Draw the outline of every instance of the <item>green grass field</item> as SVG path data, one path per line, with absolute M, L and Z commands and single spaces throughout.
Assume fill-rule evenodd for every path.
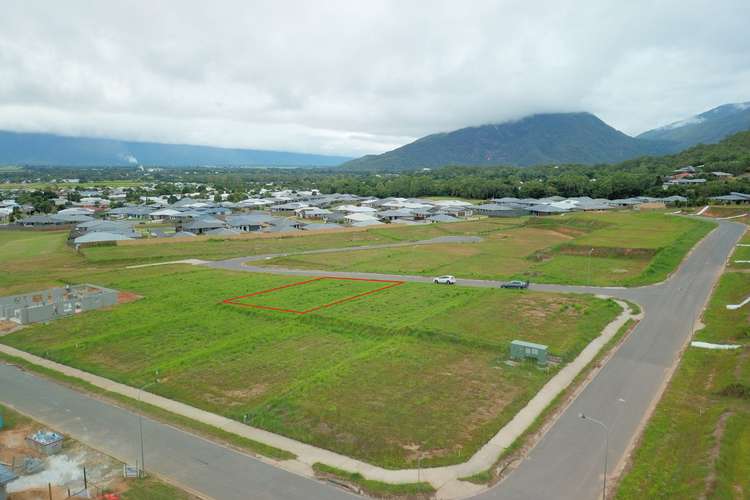
M 429 275 L 452 274 L 466 278 L 501 279 L 523 278 L 536 282 L 605 285 L 638 285 L 662 281 L 673 271 L 692 246 L 713 228 L 713 223 L 655 213 L 639 213 L 630 211 L 601 214 L 584 213 L 563 217 L 529 219 L 521 225 L 500 227 L 492 232 L 475 232 L 485 240 L 474 244 L 449 244 L 365 250 L 337 253 L 334 258 L 326 254 L 282 257 L 262 262 L 263 265 L 310 269 Z
M 711 350 L 689 347 L 645 431 L 641 442 L 634 455 L 632 467 L 622 480 L 616 497 L 623 499 L 656 498 L 746 498 L 750 488 L 750 333 L 750 305 L 736 311 L 726 310 L 725 305 L 739 302 L 750 294 L 750 273 L 728 270 L 720 280 L 704 316 L 705 328 L 696 334 L 695 340 L 717 343 L 741 344 L 743 348 L 731 351 Z
M 425 466 L 462 462 L 510 419 L 552 375 L 529 364 L 511 367 L 503 363 L 511 340 L 518 338 L 549 345 L 551 353 L 569 361 L 619 312 L 614 303 L 590 297 L 409 283 L 301 316 L 222 303 L 226 299 L 298 282 L 300 278 L 172 266 L 123 270 L 127 264 L 191 257 L 212 258 L 422 240 L 447 235 L 480 235 L 483 243 L 426 245 L 288 258 L 303 265 L 339 269 L 489 277 L 533 276 L 536 281 L 586 282 L 591 274 L 594 282 L 657 280 L 671 272 L 691 246 L 713 226 L 698 221 L 650 213 L 627 212 L 546 218 L 492 219 L 448 224 L 375 228 L 365 231 L 277 238 L 87 248 L 81 256 L 65 245 L 66 232 L 0 232 L 0 285 L 5 293 L 39 289 L 53 284 L 90 282 L 142 295 L 136 302 L 27 328 L 1 339 L 4 343 L 135 386 L 153 379 L 158 369 L 160 383 L 152 387 L 154 392 L 294 438 L 389 467 L 414 466 L 419 456 Z M 340 298 L 343 291 L 318 282 L 317 287 L 284 289 L 306 293 L 264 297 L 272 301 L 295 301 L 298 308 Z M 353 296 L 370 289 L 356 284 Z M 612 234 L 613 226 L 630 235 Z M 595 248 L 591 258 L 580 253 Z M 624 246 L 606 247 L 608 240 Z
M 410 283 L 303 315 L 241 307 L 222 303 L 224 299 L 300 281 L 296 278 L 177 266 L 167 266 L 117 272 L 96 271 L 86 280 L 142 295 L 139 301 L 23 329 L 1 339 L 4 343 L 135 386 L 154 378 L 158 369 L 160 381 L 151 391 L 239 420 L 247 417 L 252 425 L 389 467 L 411 466 L 421 454 L 424 465 L 463 462 L 508 420 L 537 392 L 555 370 L 543 371 L 530 364 L 513 367 L 504 364 L 511 339 L 520 338 L 549 345 L 552 353 L 570 360 L 620 311 L 614 302 L 583 296 L 437 286 Z M 319 289 L 308 298 L 314 303 L 338 295 L 340 291 Z
M 354 280 L 334 278 L 324 278 L 308 279 L 274 288 L 255 292 L 249 295 L 245 295 L 229 299 L 233 305 L 273 309 L 278 309 L 291 312 L 304 313 L 322 308 L 340 304 L 341 302 L 351 300 L 382 291 L 388 288 L 401 285 L 401 282 L 387 282 L 364 280 Z
M 0 290 L 3 295 L 32 290 L 48 286 L 57 285 L 69 275 L 74 275 L 84 270 L 82 258 L 78 256 L 73 249 L 66 245 L 68 231 L 0 231 Z

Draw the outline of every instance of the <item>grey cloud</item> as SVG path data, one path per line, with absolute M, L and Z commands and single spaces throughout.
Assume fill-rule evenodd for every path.
M 265 2 L 174 0 L 155 2 L 133 0 L 128 2 L 5 0 L 0 18 L 0 128 L 192 143 L 357 155 L 380 152 L 433 132 L 516 118 L 535 112 L 590 110 L 624 132 L 635 133 L 729 102 L 750 100 L 750 38 L 746 34 L 750 5 L 746 0 L 578 1 L 395 1 L 353 2 L 345 0 L 322 2 L 292 1 Z

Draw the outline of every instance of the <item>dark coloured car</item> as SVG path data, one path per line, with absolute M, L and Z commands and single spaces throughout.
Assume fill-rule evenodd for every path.
M 530 282 L 526 281 L 518 280 L 514 280 L 512 281 L 506 282 L 501 285 L 502 288 L 517 289 L 524 289 L 528 288 Z

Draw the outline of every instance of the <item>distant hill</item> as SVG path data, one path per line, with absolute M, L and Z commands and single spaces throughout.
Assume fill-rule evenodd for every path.
M 700 143 L 707 144 L 717 143 L 727 136 L 743 131 L 750 130 L 750 102 L 726 104 L 689 118 L 642 133 L 637 137 L 641 139 L 665 141 L 672 141 L 680 150 Z
M 595 164 L 600 163 L 613 163 L 644 155 L 656 155 L 675 152 L 674 146 L 666 142 L 636 139 L 618 131 L 590 113 L 552 113 L 534 115 L 516 121 L 465 128 L 451 132 L 430 135 L 391 151 L 378 155 L 370 155 L 345 163 L 341 168 L 361 170 L 399 170 L 450 165 L 481 166 L 499 165 L 528 166 L 540 164 L 567 163 Z
M 74 137 L 35 133 L 21 133 L 0 131 L 0 164 L 72 166 L 119 166 L 133 164 L 160 166 L 201 166 L 205 165 L 226 166 L 336 166 L 350 159 L 345 157 L 274 151 L 222 148 L 203 146 L 124 141 L 113 139 Z

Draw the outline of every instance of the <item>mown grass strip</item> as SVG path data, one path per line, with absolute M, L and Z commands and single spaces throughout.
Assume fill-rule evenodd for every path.
M 426 482 L 395 484 L 372 480 L 367 479 L 359 473 L 352 473 L 330 466 L 318 462 L 313 465 L 313 469 L 318 476 L 324 479 L 333 478 L 356 485 L 367 495 L 380 498 L 386 498 L 394 496 L 422 496 L 429 497 L 437 491 L 431 484 Z
M 459 478 L 459 480 L 464 481 L 470 482 L 476 484 L 487 484 L 493 479 L 493 475 L 491 469 L 488 469 L 469 476 Z

